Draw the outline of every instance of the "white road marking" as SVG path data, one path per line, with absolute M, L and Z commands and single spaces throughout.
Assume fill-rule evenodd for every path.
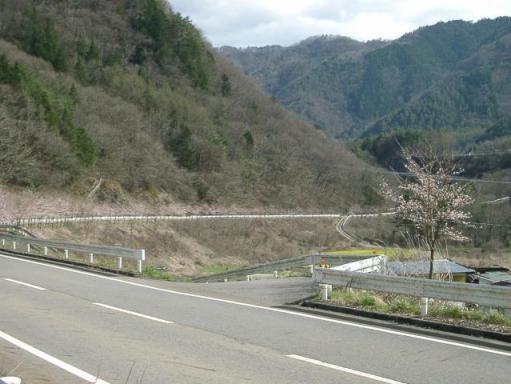
M 37 357 L 59 368 L 64 370 L 73 375 L 90 383 L 97 384 L 109 384 L 108 382 L 100 379 L 90 374 L 63 361 L 33 347 L 1 331 L 0 332 L 0 338 Z
M 132 315 L 138 317 L 158 322 L 166 324 L 172 324 L 173 322 L 146 315 L 131 311 L 112 306 L 100 303 L 92 303 L 95 305 L 120 312 Z
M 370 379 L 376 381 L 389 384 L 406 384 L 401 382 L 367 373 L 351 369 L 335 365 L 308 358 L 297 355 L 287 355 L 287 357 L 305 362 L 316 365 L 340 371 L 361 377 Z
M 481 347 L 427 336 L 423 336 L 379 327 L 360 324 L 352 322 L 313 315 L 282 309 L 251 304 L 228 300 L 205 296 L 171 290 L 133 282 L 96 274 L 39 262 L 4 255 L 0 255 L 0 257 L 10 259 L 16 261 L 36 264 L 45 267 L 93 277 L 99 279 L 107 280 L 122 284 L 183 296 L 230 304 L 267 311 L 281 313 L 297 317 L 305 318 L 343 325 L 363 329 L 410 338 L 452 346 L 509 357 L 511 357 L 511 352 L 507 352 L 499 350 Z
M 4 280 L 17 284 L 32 288 L 40 291 L 44 291 L 47 289 L 38 286 L 26 283 L 16 280 L 8 278 L 4 278 Z

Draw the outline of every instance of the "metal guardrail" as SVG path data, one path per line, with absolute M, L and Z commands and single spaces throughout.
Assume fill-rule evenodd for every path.
M 407 295 L 424 298 L 434 298 L 457 302 L 471 303 L 493 308 L 511 309 L 511 288 L 494 286 L 420 279 L 354 272 L 334 271 L 319 268 L 314 270 L 313 277 L 316 283 L 329 285 Z
M 0 233 L 0 239 L 2 246 L 5 246 L 6 240 L 10 242 L 13 249 L 15 251 L 19 244 L 25 244 L 28 253 L 31 253 L 31 246 L 38 246 L 43 247 L 45 256 L 48 254 L 48 248 L 64 250 L 65 259 L 69 259 L 69 252 L 74 252 L 89 255 L 89 259 L 92 265 L 94 262 L 94 255 L 108 256 L 117 258 L 117 265 L 118 269 L 122 269 L 123 259 L 135 260 L 137 263 L 137 269 L 140 274 L 142 271 L 142 262 L 145 261 L 145 249 L 132 249 L 115 246 L 89 245 L 57 240 L 49 240 L 39 239 L 7 233 Z
M 334 218 L 339 218 L 342 214 L 333 214 L 249 214 L 245 215 L 241 214 L 196 215 L 105 215 L 71 216 L 51 217 L 29 218 L 19 218 L 15 220 L 13 224 L 20 226 L 43 225 L 60 225 L 70 223 L 97 222 L 111 222 L 134 221 L 173 221 L 231 219 L 311 219 Z
M 308 255 L 285 259 L 263 264 L 255 265 L 257 266 L 243 268 L 194 278 L 192 281 L 197 282 L 204 282 L 223 281 L 226 279 L 243 277 L 248 276 L 265 273 L 273 273 L 274 271 L 291 270 L 297 268 L 309 266 L 319 265 L 320 261 L 324 260 L 330 265 L 339 265 L 368 258 L 367 256 L 353 255 L 338 255 L 317 254 L 313 255 Z

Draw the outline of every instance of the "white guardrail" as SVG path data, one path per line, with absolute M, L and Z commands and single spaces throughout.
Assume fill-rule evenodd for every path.
M 133 249 L 114 246 L 92 245 L 81 244 L 57 240 L 49 240 L 39 239 L 5 233 L 0 233 L 0 239 L 2 246 L 6 247 L 6 242 L 9 242 L 13 250 L 19 249 L 19 245 L 23 244 L 27 253 L 31 253 L 31 246 L 38 246 L 43 247 L 45 256 L 48 256 L 48 249 L 56 249 L 63 250 L 65 259 L 69 259 L 69 252 L 74 252 L 88 255 L 90 263 L 93 264 L 95 255 L 113 257 L 117 258 L 117 268 L 121 270 L 123 266 L 123 259 L 134 260 L 137 262 L 137 272 L 142 273 L 142 262 L 145 261 L 145 249 Z
M 347 254 L 343 255 L 313 254 L 315 255 L 307 255 L 279 260 L 249 267 L 245 267 L 234 270 L 193 278 L 192 281 L 199 282 L 226 281 L 226 279 L 239 277 L 241 276 L 246 277 L 248 281 L 253 275 L 268 273 L 275 275 L 275 272 L 296 269 L 294 268 L 308 267 L 311 274 L 313 271 L 314 265 L 319 265 L 321 260 L 325 260 L 330 265 L 339 265 L 364 259 L 368 256 L 352 255 Z
M 313 277 L 316 283 L 349 288 L 369 290 L 413 296 L 423 298 L 433 298 L 456 302 L 460 302 L 478 304 L 487 307 L 494 308 L 511 309 L 511 288 L 495 286 L 433 280 L 419 279 L 404 277 L 389 276 L 373 273 L 366 273 L 342 271 L 335 271 L 319 268 L 314 270 Z
M 20 226 L 59 224 L 89 222 L 110 222 L 133 221 L 173 221 L 231 219 L 312 219 L 339 218 L 342 214 L 245 214 L 214 214 L 210 215 L 119 215 L 75 216 L 47 217 L 31 218 L 17 218 L 12 224 Z

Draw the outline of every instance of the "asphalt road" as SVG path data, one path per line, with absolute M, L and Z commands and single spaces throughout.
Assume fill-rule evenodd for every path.
M 229 283 L 221 285 L 188 285 L 109 277 L 4 256 L 0 256 L 0 300 L 3 312 L 0 318 L 0 350 L 14 347 L 31 358 L 35 356 L 46 364 L 51 373 L 58 369 L 66 380 L 62 382 L 135 383 L 389 383 L 508 383 L 511 376 L 511 353 L 494 349 L 299 313 L 268 306 L 277 304 L 269 292 L 276 289 L 289 290 L 279 300 L 295 296 L 299 287 L 307 288 L 306 281 Z M 28 384 L 48 381 L 31 379 Z

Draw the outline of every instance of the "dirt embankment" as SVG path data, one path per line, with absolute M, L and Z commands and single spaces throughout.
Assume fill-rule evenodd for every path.
M 40 238 L 63 239 L 93 244 L 115 245 L 146 249 L 148 265 L 165 268 L 171 273 L 184 276 L 189 276 L 209 272 L 214 272 L 219 268 L 249 265 L 306 254 L 332 248 L 340 248 L 348 246 L 335 230 L 336 221 L 331 219 L 297 220 L 265 220 L 220 219 L 216 220 L 198 220 L 183 222 L 164 222 L 100 224 L 94 223 L 75 224 L 58 227 L 33 228 L 33 232 Z

